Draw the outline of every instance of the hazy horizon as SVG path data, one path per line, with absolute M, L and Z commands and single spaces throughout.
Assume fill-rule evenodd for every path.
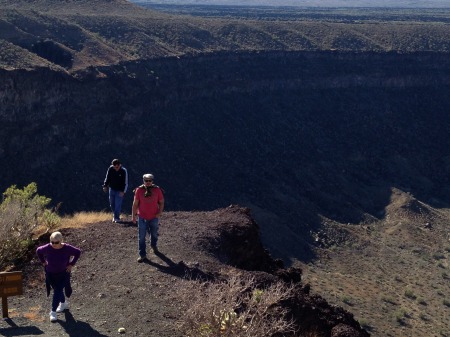
M 450 8 L 450 0 L 362 0 L 275 0 L 192 0 L 129 0 L 130 2 L 139 3 L 170 5 L 219 5 L 242 6 L 287 6 L 310 7 L 366 7 L 397 8 Z

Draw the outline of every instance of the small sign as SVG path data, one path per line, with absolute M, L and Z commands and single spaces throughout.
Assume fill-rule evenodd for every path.
M 22 295 L 23 293 L 23 282 L 22 272 L 18 271 L 19 272 L 0 272 L 0 297 L 2 297 L 2 306 L 3 318 L 8 318 L 8 308 L 7 297 L 11 296 Z
M 3 297 L 19 295 L 23 294 L 22 276 L 22 272 L 0 272 L 0 296 Z

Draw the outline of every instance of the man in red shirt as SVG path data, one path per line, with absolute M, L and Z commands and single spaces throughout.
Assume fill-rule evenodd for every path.
M 136 218 L 138 215 L 138 231 L 139 255 L 138 262 L 142 262 L 147 259 L 146 254 L 146 234 L 149 233 L 151 246 L 154 252 L 157 252 L 158 230 L 159 224 L 159 220 L 164 208 L 164 198 L 161 188 L 154 184 L 153 185 L 154 176 L 151 174 L 144 174 L 143 177 L 144 184 L 135 189 L 134 199 L 132 209 L 132 222 L 136 224 Z

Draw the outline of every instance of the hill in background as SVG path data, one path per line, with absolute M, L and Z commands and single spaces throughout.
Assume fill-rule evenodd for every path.
M 449 11 L 434 12 L 430 11 L 420 12 L 396 11 L 391 15 L 379 10 L 350 12 L 340 10 L 329 13 L 315 10 L 310 11 L 284 10 L 270 17 L 238 19 L 226 14 L 232 8 L 226 7 L 219 10 L 225 17 L 217 18 L 204 18 L 187 15 L 172 15 L 152 10 L 144 10 L 126 1 L 57 1 L 40 0 L 32 2 L 22 1 L 1 1 L 0 26 L 0 40 L 1 46 L 0 67 L 7 69 L 51 66 L 55 69 L 72 71 L 92 66 L 100 66 L 129 61 L 172 56 L 207 54 L 220 52 L 309 51 L 334 50 L 360 52 L 416 52 L 423 51 L 448 52 L 450 36 L 446 23 L 450 17 Z M 265 9 L 254 9 L 264 14 Z M 212 14 L 218 10 L 213 7 Z M 209 15 L 207 10 L 202 15 Z

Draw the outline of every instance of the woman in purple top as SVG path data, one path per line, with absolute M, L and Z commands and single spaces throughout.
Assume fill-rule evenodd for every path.
M 71 294 L 70 281 L 70 275 L 72 268 L 78 260 L 82 251 L 78 248 L 63 242 L 63 238 L 61 232 L 53 232 L 50 237 L 50 243 L 41 246 L 37 248 L 36 252 L 39 259 L 45 268 L 46 276 L 46 283 L 48 288 L 47 295 L 49 295 L 50 286 L 54 291 L 52 303 L 52 308 L 50 314 L 50 321 L 54 323 L 57 319 L 56 312 L 62 312 L 69 307 L 68 300 L 64 297 L 64 291 L 69 298 Z

